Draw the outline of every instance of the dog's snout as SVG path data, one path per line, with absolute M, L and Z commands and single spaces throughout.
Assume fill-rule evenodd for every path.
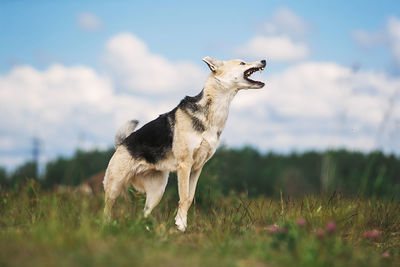
M 265 67 L 266 63 L 266 60 L 261 60 L 261 62 Z

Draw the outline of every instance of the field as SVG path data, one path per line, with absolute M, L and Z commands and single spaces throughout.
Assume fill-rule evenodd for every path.
M 69 192 L 59 193 L 43 191 L 32 181 L 16 192 L 2 193 L 0 208 L 0 266 L 116 266 L 120 265 L 139 266 L 400 266 L 400 202 L 357 198 L 344 198 L 339 193 L 323 197 L 311 195 L 296 199 L 283 198 L 272 199 L 265 197 L 249 198 L 244 195 L 233 194 L 219 199 L 206 199 L 194 204 L 190 210 L 187 233 L 181 233 L 175 230 L 173 219 L 176 211 L 176 196 L 167 194 L 148 220 L 141 217 L 144 199 L 131 191 L 127 199 L 118 199 L 114 211 L 114 221 L 108 225 L 102 225 L 103 196 L 87 196 Z

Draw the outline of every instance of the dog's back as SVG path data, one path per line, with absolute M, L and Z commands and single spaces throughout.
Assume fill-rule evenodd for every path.
M 133 158 L 138 159 L 143 159 L 150 163 L 155 163 L 165 158 L 166 154 L 171 151 L 173 139 L 175 118 L 175 110 L 161 115 L 153 121 L 151 121 L 124 139 L 121 145 L 125 146 Z

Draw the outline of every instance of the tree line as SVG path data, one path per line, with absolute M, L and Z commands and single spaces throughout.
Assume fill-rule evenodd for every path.
M 367 153 L 355 152 L 344 150 L 330 150 L 323 152 L 310 151 L 310 152 L 285 154 L 269 153 L 262 153 L 251 147 L 246 147 L 239 149 L 233 149 L 222 146 L 204 167 L 199 182 L 197 191 L 198 201 L 205 197 L 220 197 L 232 193 L 245 193 L 252 197 L 262 195 L 277 197 L 281 194 L 285 196 L 298 197 L 307 194 L 330 194 L 334 192 L 338 192 L 344 195 L 356 195 L 368 197 L 391 198 L 400 199 L 400 157 L 393 155 L 387 155 L 378 151 Z M 71 158 L 61 157 L 47 163 L 43 174 L 39 175 L 35 162 L 28 162 L 20 166 L 11 173 L 7 173 L 4 168 L 0 168 L 0 184 L 2 190 L 14 190 L 28 178 L 32 178 L 38 181 L 44 189 L 50 190 L 59 185 L 77 186 L 93 175 L 105 170 L 114 150 L 110 149 L 105 151 L 96 150 L 90 151 L 77 150 Z M 168 190 L 176 190 L 176 174 L 171 174 Z

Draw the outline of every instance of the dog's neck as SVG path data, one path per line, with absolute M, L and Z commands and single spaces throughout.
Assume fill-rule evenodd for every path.
M 216 128 L 220 131 L 222 131 L 224 127 L 228 117 L 230 104 L 238 90 L 234 89 L 227 88 L 214 77 L 210 75 L 205 84 L 203 93 L 203 97 L 200 102 L 200 105 L 207 106 L 208 111 L 207 112 L 206 117 L 209 128 Z

